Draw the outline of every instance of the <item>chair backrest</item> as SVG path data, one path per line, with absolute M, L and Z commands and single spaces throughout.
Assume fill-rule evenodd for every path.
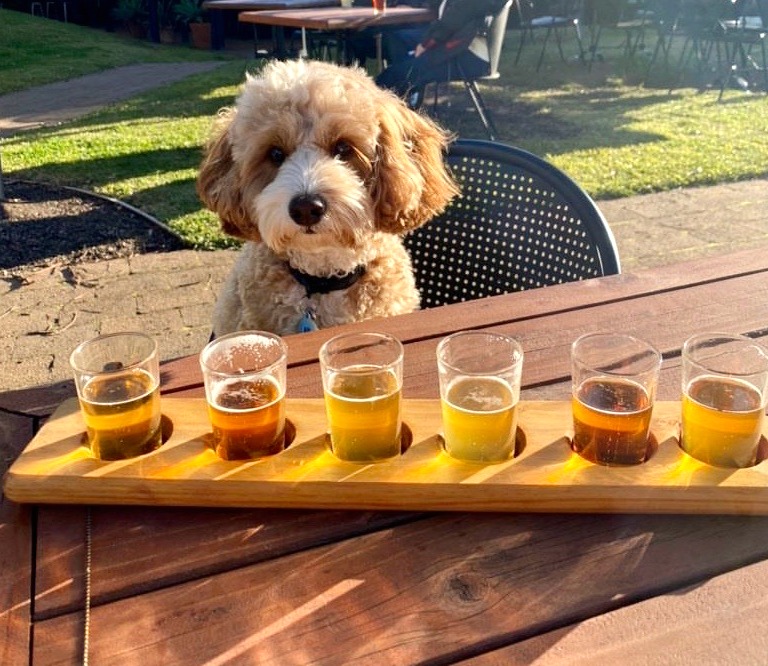
M 406 237 L 405 242 L 411 256 L 424 308 L 583 279 L 620 273 L 620 263 L 614 237 L 603 215 L 589 195 L 561 170 L 529 152 L 502 144 L 479 140 L 457 140 L 449 149 L 447 161 L 462 191 L 441 215 Z
M 527 24 L 543 17 L 576 17 L 580 18 L 584 11 L 584 0 L 515 0 L 516 9 L 520 18 L 521 23 Z M 539 25 L 546 28 L 546 22 Z
M 500 10 L 495 14 L 489 17 L 486 34 L 490 61 L 490 70 L 488 75 L 483 79 L 495 79 L 499 77 L 499 73 L 498 69 L 503 45 L 506 34 L 507 23 L 511 7 L 516 0 L 508 0 Z

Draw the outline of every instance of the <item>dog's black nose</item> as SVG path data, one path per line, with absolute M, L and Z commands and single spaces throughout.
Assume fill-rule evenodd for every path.
M 306 227 L 311 227 L 320 222 L 327 209 L 326 201 L 320 196 L 306 194 L 292 198 L 289 204 L 288 211 L 291 218 L 296 224 Z

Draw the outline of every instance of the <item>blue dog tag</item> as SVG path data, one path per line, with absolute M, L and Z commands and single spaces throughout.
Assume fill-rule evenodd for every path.
M 301 318 L 298 324 L 297 329 L 299 333 L 309 332 L 313 331 L 318 330 L 315 320 L 314 313 L 309 310 L 307 310 Z

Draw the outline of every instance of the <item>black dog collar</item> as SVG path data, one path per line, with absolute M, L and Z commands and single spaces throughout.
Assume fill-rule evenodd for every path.
M 288 264 L 288 269 L 295 280 L 305 288 L 307 297 L 317 294 L 325 294 L 333 291 L 346 289 L 354 284 L 365 274 L 366 270 L 365 265 L 360 265 L 350 272 L 340 276 L 322 277 L 315 276 L 298 270 Z

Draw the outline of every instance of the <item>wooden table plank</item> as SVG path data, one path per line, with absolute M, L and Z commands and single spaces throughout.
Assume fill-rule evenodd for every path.
M 434 13 L 429 9 L 405 6 L 389 7 L 385 13 L 374 14 L 372 7 L 306 9 L 242 12 L 237 16 L 240 22 L 247 23 L 328 31 L 353 30 L 408 24 L 425 23 L 432 20 Z
M 468 666 L 617 666 L 643 666 L 674 663 L 678 666 L 734 664 L 765 664 L 768 653 L 768 562 L 764 561 L 723 574 L 707 581 L 657 597 L 484 654 L 462 663 Z
M 285 44 L 285 34 L 287 28 L 301 29 L 303 39 L 305 30 L 321 31 L 339 34 L 341 44 L 340 62 L 347 63 L 346 42 L 349 33 L 366 29 L 383 31 L 392 27 L 432 22 L 435 15 L 430 9 L 417 7 L 403 6 L 393 7 L 382 13 L 374 13 L 372 7 L 297 9 L 282 11 L 241 12 L 238 16 L 238 20 L 243 23 L 272 26 L 275 39 L 275 56 L 280 59 L 288 56 Z M 379 72 L 383 67 L 381 41 L 377 36 L 377 59 Z
M 338 0 L 207 0 L 202 3 L 203 9 L 208 10 L 211 18 L 212 38 L 211 48 L 215 50 L 223 49 L 225 45 L 225 36 L 224 13 L 228 11 L 263 11 L 268 10 L 335 6 L 339 4 Z
M 13 503 L 0 494 L 0 664 L 14 665 L 27 663 L 30 652 L 31 609 L 30 594 L 32 587 L 32 531 L 30 515 L 30 508 Z
M 130 507 L 92 507 L 93 583 L 92 598 L 96 604 L 133 594 L 142 593 L 326 544 L 389 528 L 395 525 L 417 519 L 416 514 L 388 512 L 343 511 L 235 510 Z M 39 506 L 35 620 L 48 618 L 83 606 L 84 594 L 85 507 Z
M 618 608 L 768 556 L 768 519 L 700 517 L 487 515 L 481 521 L 468 514 L 445 514 L 369 535 L 94 608 L 91 629 L 94 663 L 130 662 L 174 664 L 243 662 L 265 664 L 306 663 L 420 663 L 431 660 L 447 663 Z M 82 614 L 74 613 L 37 624 L 34 656 L 36 664 L 55 663 L 69 655 L 82 626 Z

